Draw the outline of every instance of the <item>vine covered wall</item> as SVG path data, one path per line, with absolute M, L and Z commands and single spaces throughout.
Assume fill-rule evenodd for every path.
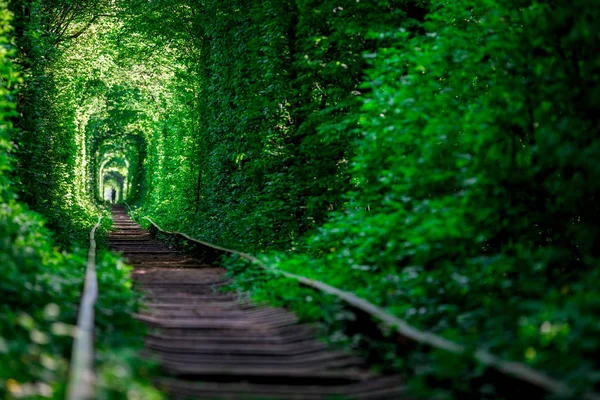
M 392 29 L 400 23 L 412 27 L 411 21 L 422 16 L 422 8 L 406 2 L 381 2 L 378 7 L 358 2 L 338 8 L 336 2 L 286 2 L 279 1 L 254 3 L 233 2 L 205 2 L 199 12 L 181 15 L 188 9 L 185 2 L 157 2 L 149 7 L 162 16 L 144 24 L 136 19 L 128 26 L 142 28 L 147 37 L 160 41 L 179 39 L 179 45 L 195 49 L 180 56 L 188 69 L 186 79 L 192 98 L 185 101 L 197 122 L 186 130 L 177 130 L 171 114 L 171 129 L 164 132 L 187 149 L 177 153 L 192 160 L 193 168 L 179 167 L 178 187 L 185 187 L 189 197 L 166 194 L 143 203 L 146 208 L 186 222 L 190 229 L 201 230 L 208 239 L 255 248 L 287 248 L 302 235 L 323 223 L 331 211 L 343 209 L 344 195 L 352 186 L 348 167 L 353 151 L 351 144 L 357 137 L 360 86 L 366 63 L 363 53 L 373 51 L 387 41 L 368 37 L 370 27 L 380 26 Z M 169 184 L 160 173 L 155 180 L 149 178 L 148 185 L 156 185 L 158 193 Z M 184 200 L 176 206 L 182 214 L 172 214 L 172 201 Z M 181 18 L 190 29 L 179 32 Z M 166 161 L 176 167 L 180 164 L 176 157 Z M 157 149 L 171 154 L 172 148 Z M 139 18 L 147 19 L 146 8 Z

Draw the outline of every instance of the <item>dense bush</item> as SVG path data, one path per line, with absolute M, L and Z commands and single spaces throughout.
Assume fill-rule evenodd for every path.
M 394 37 L 393 45 L 379 49 L 373 57 L 364 88 L 371 91 L 364 99 L 352 172 L 358 183 L 348 196 L 349 204 L 306 241 L 311 255 L 292 257 L 282 263 L 285 268 L 323 279 L 364 296 L 422 327 L 458 341 L 490 349 L 494 353 L 539 367 L 587 387 L 597 383 L 598 324 L 594 320 L 598 311 L 598 206 L 597 202 L 600 139 L 596 112 L 600 105 L 598 86 L 600 60 L 596 39 L 599 14 L 586 3 L 566 3 L 553 5 L 491 2 L 432 2 L 420 35 L 408 29 L 373 32 L 373 36 Z
M 163 190 L 165 173 L 156 173 L 147 180 L 152 194 L 142 206 L 162 222 L 213 241 L 251 251 L 290 250 L 273 258 L 283 267 L 349 289 L 422 327 L 467 344 L 484 347 L 506 358 L 523 361 L 589 388 L 596 380 L 597 314 L 598 214 L 598 109 L 599 103 L 598 11 L 588 2 L 558 2 L 551 6 L 535 2 L 490 0 L 481 2 L 361 2 L 344 4 L 321 2 L 204 3 L 200 13 L 185 14 L 183 3 L 174 6 L 200 40 L 181 34 L 195 49 L 196 73 L 187 78 L 200 84 L 197 95 L 198 131 L 170 131 L 174 140 L 196 140 L 198 171 L 196 199 Z M 170 173 L 169 186 L 193 188 L 197 179 L 184 169 Z M 156 146 L 148 152 L 168 152 Z M 163 24 L 163 41 L 169 35 Z

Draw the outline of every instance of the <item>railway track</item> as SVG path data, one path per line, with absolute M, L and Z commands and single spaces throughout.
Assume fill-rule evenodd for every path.
M 408 399 L 401 381 L 397 376 L 383 376 L 370 371 L 364 360 L 354 354 L 330 348 L 316 338 L 311 326 L 299 324 L 295 316 L 283 309 L 255 305 L 232 294 L 219 293 L 218 287 L 226 283 L 225 270 L 174 250 L 157 240 L 129 218 L 122 206 L 116 206 L 112 209 L 114 228 L 107 241 L 110 248 L 123 253 L 124 258 L 134 267 L 133 278 L 135 284 L 145 294 L 145 308 L 136 318 L 148 325 L 149 333 L 145 340 L 146 350 L 157 356 L 166 376 L 157 379 L 156 385 L 175 399 L 334 399 Z

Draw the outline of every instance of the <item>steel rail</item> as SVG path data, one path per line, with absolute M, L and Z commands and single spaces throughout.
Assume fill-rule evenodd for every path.
M 94 384 L 95 380 L 94 367 L 94 308 L 98 295 L 98 286 L 96 272 L 96 246 L 95 233 L 101 222 L 102 218 L 102 214 L 100 214 L 98 221 L 89 234 L 90 242 L 88 253 L 84 287 L 78 314 L 77 326 L 75 330 L 67 391 L 67 400 L 91 400 L 94 396 Z
M 450 352 L 457 355 L 464 355 L 468 350 L 464 345 L 448 340 L 430 332 L 423 331 L 410 325 L 406 321 L 391 314 L 384 309 L 352 293 L 344 291 L 320 281 L 283 271 L 267 265 L 257 258 L 249 254 L 229 249 L 191 237 L 183 233 L 164 230 L 148 217 L 145 217 L 159 232 L 174 235 L 179 235 L 190 241 L 224 252 L 237 255 L 257 265 L 264 270 L 295 280 L 304 285 L 337 297 L 368 314 L 382 321 L 392 328 L 400 335 L 414 342 Z M 505 375 L 539 388 L 549 393 L 561 396 L 573 396 L 575 392 L 564 383 L 530 367 L 523 363 L 503 360 L 485 350 L 478 349 L 472 352 L 473 357 L 485 366 L 493 368 Z M 587 392 L 580 397 L 585 400 L 600 400 L 600 394 L 592 392 Z

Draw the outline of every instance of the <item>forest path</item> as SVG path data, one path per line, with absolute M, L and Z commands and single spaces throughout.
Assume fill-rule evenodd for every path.
M 224 294 L 214 290 L 226 282 L 224 268 L 209 265 L 168 247 L 132 221 L 121 206 L 113 206 L 114 231 L 109 235 L 108 244 L 111 249 L 122 252 L 128 263 L 134 267 L 133 276 L 134 284 L 145 294 L 145 309 L 136 317 L 149 326 L 149 333 L 145 340 L 146 349 L 157 356 L 167 376 L 157 379 L 157 387 L 177 399 L 315 399 L 338 398 L 363 399 L 408 399 L 398 377 L 382 376 L 369 371 L 361 358 L 343 351 L 331 349 L 316 339 L 311 326 L 298 324 L 296 317 L 284 309 L 258 306 L 241 299 L 235 294 Z

